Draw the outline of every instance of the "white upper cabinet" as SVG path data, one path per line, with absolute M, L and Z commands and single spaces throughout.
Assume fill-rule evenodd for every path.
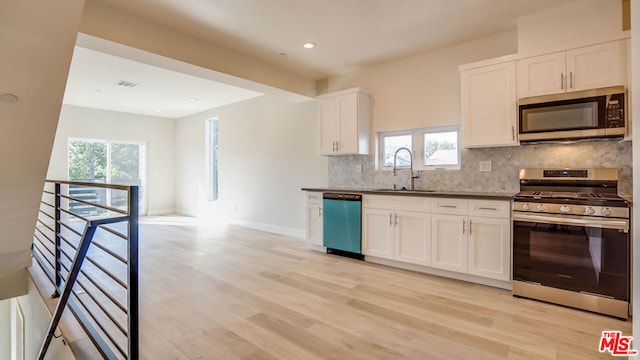
M 463 146 L 467 148 L 480 147 L 517 145 L 517 106 L 516 83 L 516 68 L 514 56 L 506 56 L 487 62 L 464 65 L 460 67 L 461 81 L 461 94 L 463 134 Z
M 624 50 L 619 40 L 601 44 L 545 55 L 527 58 L 518 61 L 518 98 L 583 90 L 613 86 L 625 85 L 626 67 L 626 58 L 623 54 Z
M 369 154 L 369 135 L 370 95 L 356 88 L 324 95 L 318 97 L 318 107 L 320 142 L 320 155 Z

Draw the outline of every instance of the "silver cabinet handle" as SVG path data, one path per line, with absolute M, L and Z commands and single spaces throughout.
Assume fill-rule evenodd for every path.
M 488 210 L 497 211 L 497 208 L 485 207 L 478 207 L 479 210 Z
M 561 73 L 561 89 L 565 90 L 564 89 L 564 73 Z
M 515 128 L 516 127 L 512 126 L 512 140 L 515 141 Z
M 339 141 L 336 141 L 336 151 L 338 152 L 340 149 L 340 145 Z
M 440 207 L 445 208 L 457 208 L 457 206 L 453 205 L 440 205 Z
M 472 233 L 472 221 L 473 220 L 469 219 L 469 235 L 473 234 Z
M 318 211 L 318 217 L 322 217 L 322 210 L 319 206 Z
M 389 217 L 390 221 L 389 219 L 389 225 L 391 226 L 393 225 L 392 218 L 393 214 L 391 213 L 390 212 Z
M 569 88 L 572 89 L 573 87 L 573 79 L 572 72 L 570 72 L 570 84 Z
M 462 233 L 465 234 L 466 230 L 466 221 L 467 220 L 463 219 L 463 228 Z

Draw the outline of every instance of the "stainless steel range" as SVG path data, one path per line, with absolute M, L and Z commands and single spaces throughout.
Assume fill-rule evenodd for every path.
M 521 169 L 520 174 L 520 192 L 514 197 L 513 216 L 513 295 L 526 297 L 578 308 L 626 319 L 629 313 L 630 287 L 630 236 L 629 203 L 617 195 L 618 174 L 616 169 Z

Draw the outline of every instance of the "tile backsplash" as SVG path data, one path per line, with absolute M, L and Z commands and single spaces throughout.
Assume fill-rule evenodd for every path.
M 598 141 L 580 142 L 568 144 L 541 144 L 491 148 L 465 149 L 461 151 L 461 170 L 436 170 L 420 171 L 420 177 L 415 180 L 415 188 L 420 189 L 428 189 L 440 191 L 460 191 L 515 192 L 519 191 L 519 169 L 524 168 L 617 168 L 619 172 L 619 195 L 632 196 L 632 145 L 630 141 Z M 361 155 L 329 156 L 329 186 L 341 188 L 391 188 L 395 183 L 398 187 L 409 186 L 409 176 L 406 170 L 400 170 L 396 177 L 389 171 L 375 170 L 375 162 L 373 156 Z M 492 172 L 479 172 L 479 161 L 492 161 Z M 361 172 L 357 171 L 361 166 Z

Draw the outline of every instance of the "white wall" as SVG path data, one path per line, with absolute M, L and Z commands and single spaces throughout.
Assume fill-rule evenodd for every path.
M 45 304 L 32 279 L 29 277 L 29 289 L 28 294 L 11 300 L 12 317 L 15 317 L 18 310 L 22 313 L 24 320 L 24 359 L 36 359 L 48 328 L 51 319 L 51 315 Z M 49 348 L 46 354 L 46 359 L 59 360 L 73 360 L 75 359 L 69 347 L 63 343 L 63 337 L 57 338 L 53 338 Z M 59 330 L 55 334 L 60 335 Z
M 147 147 L 148 165 L 148 213 L 152 215 L 169 214 L 175 212 L 175 120 L 164 118 L 122 113 L 64 105 L 61 112 L 47 177 L 49 179 L 68 179 L 68 138 L 102 139 L 145 143 Z
M 623 38 L 627 37 L 622 30 L 622 0 L 583 0 L 518 18 L 518 53 L 520 57 L 525 57 L 560 51 Z
M 177 186 L 177 207 L 181 213 L 200 216 L 206 221 L 214 222 L 225 216 L 230 220 L 257 228 L 304 237 L 305 221 L 305 195 L 300 189 L 307 186 L 327 186 L 327 159 L 317 155 L 317 123 L 316 102 L 312 100 L 302 103 L 295 103 L 276 96 L 267 95 L 261 97 L 204 112 L 177 120 L 176 164 Z M 207 200 L 207 182 L 205 153 L 206 145 L 206 120 L 217 116 L 219 123 L 219 202 L 210 204 Z
M 459 65 L 509 54 L 517 53 L 517 33 L 507 32 L 465 43 L 369 67 L 361 71 L 328 79 L 328 92 L 357 87 L 361 87 L 372 93 L 372 127 L 374 132 L 431 126 L 459 124 L 461 119 L 460 110 L 460 78 L 458 69 Z

